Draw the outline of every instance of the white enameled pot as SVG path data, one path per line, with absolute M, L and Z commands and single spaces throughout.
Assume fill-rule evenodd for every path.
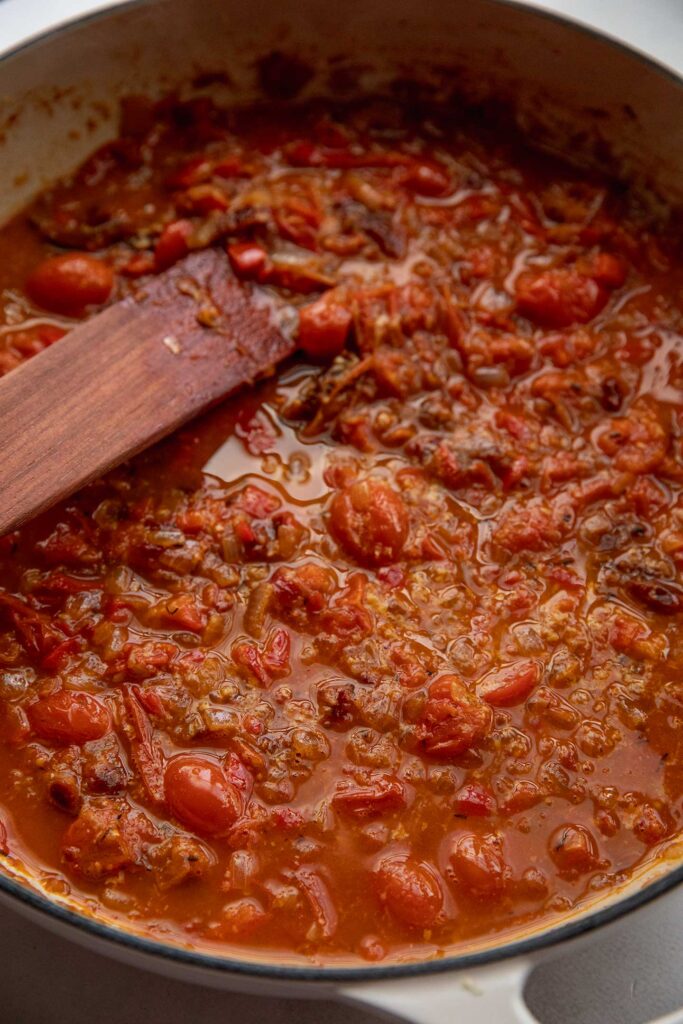
M 336 89 L 365 92 L 399 76 L 425 78 L 438 87 L 457 85 L 470 99 L 504 98 L 523 128 L 539 141 L 585 162 L 604 162 L 607 153 L 612 168 L 666 202 L 683 204 L 683 82 L 676 71 L 591 30 L 523 3 L 494 0 L 348 0 L 342 7 L 327 0 L 293 0 L 275 5 L 269 0 L 155 0 L 85 4 L 83 0 L 6 0 L 0 14 L 0 221 L 16 211 L 36 190 L 68 171 L 116 131 L 117 98 L 130 93 L 162 94 L 196 80 L 198 72 L 226 73 L 225 101 L 248 100 L 258 95 L 254 61 L 276 50 L 297 55 L 317 69 L 308 91 L 329 89 L 331 68 Z M 643 869 L 628 885 L 601 898 L 554 926 L 472 948 L 464 954 L 427 963 L 322 968 L 300 962 L 235 960 L 145 938 L 121 926 L 82 915 L 66 897 L 49 896 L 21 865 L 8 863 L 0 871 L 0 899 L 62 935 L 124 961 L 209 986 L 268 995 L 338 998 L 368 1005 L 417 1024 L 534 1024 L 522 997 L 526 976 L 541 957 L 561 956 L 568 942 L 587 942 L 595 929 L 663 894 L 683 878 L 683 849 L 673 845 L 665 856 Z M 658 1024 L 683 1023 L 683 1013 L 664 1018 Z

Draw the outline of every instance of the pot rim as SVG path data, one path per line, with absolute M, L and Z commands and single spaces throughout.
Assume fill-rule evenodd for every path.
M 48 916 L 85 936 L 129 950 L 144 957 L 221 974 L 283 981 L 329 983 L 366 982 L 423 976 L 459 971 L 525 956 L 591 932 L 631 912 L 668 892 L 683 881 L 683 862 L 634 891 L 582 913 L 579 909 L 575 917 L 558 925 L 542 928 L 527 936 L 475 951 L 415 962 L 360 966 L 310 966 L 224 957 L 147 937 L 95 919 L 52 900 L 4 873 L 0 862 L 0 896 L 7 896 L 31 910 Z M 596 39 L 628 56 L 661 75 L 683 90 L 683 75 L 648 53 L 578 19 L 540 6 L 533 0 L 482 0 L 493 7 L 509 7 L 555 23 L 577 34 Z M 33 34 L 0 52 L 1 62 L 92 21 L 108 17 L 114 13 L 145 5 L 149 0 L 119 0 L 89 12 L 70 16 L 51 27 Z

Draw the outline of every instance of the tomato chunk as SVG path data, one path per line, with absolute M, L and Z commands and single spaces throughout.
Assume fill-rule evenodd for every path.
M 254 278 L 259 279 L 265 272 L 269 261 L 267 252 L 263 247 L 255 243 L 246 241 L 228 244 L 227 251 L 232 269 L 237 276 L 249 279 Z
M 330 529 L 335 538 L 347 552 L 359 562 L 370 565 L 384 565 L 399 559 L 408 534 L 408 513 L 402 498 L 383 481 L 370 479 L 354 483 L 336 494 L 330 507 Z
M 443 675 L 429 686 L 428 698 L 418 725 L 418 733 L 421 751 L 428 757 L 447 761 L 458 757 L 481 743 L 489 733 L 492 723 L 492 711 L 476 694 L 471 693 L 455 675 Z
M 494 670 L 481 680 L 477 688 L 478 695 L 489 704 L 495 707 L 515 705 L 524 701 L 537 684 L 541 676 L 541 667 L 536 661 L 528 661 L 507 666 L 501 669 Z
M 450 176 L 445 168 L 434 161 L 430 162 L 426 161 L 416 162 L 406 171 L 403 181 L 407 188 L 418 195 L 429 197 L 442 197 L 452 192 L 453 188 Z
M 466 817 L 484 817 L 494 813 L 496 805 L 495 800 L 489 790 L 477 783 L 468 783 L 455 795 L 454 808 L 456 815 Z
M 27 712 L 31 724 L 36 734 L 42 739 L 59 744 L 67 745 L 71 744 L 80 745 L 103 737 L 111 729 L 111 720 L 109 712 L 102 702 L 88 693 L 65 690 L 61 690 L 56 693 L 40 699 L 28 707 Z
M 234 824 L 241 811 L 241 801 L 239 791 L 228 779 L 226 774 L 218 762 L 207 757 L 189 754 L 176 756 L 167 763 L 164 779 L 166 800 L 171 811 L 181 822 L 198 833 L 218 837 L 226 834 Z
M 143 813 L 134 810 L 125 799 L 97 798 L 85 803 L 78 816 L 65 833 L 62 848 L 64 858 L 79 875 L 92 880 L 98 880 L 117 873 L 122 870 L 134 870 L 140 865 L 146 845 L 158 838 L 153 824 Z
M 582 874 L 597 868 L 600 862 L 597 843 L 590 831 L 582 825 L 568 824 L 557 829 L 551 837 L 549 845 L 551 855 L 561 873 L 569 876 Z
M 38 305 L 52 312 L 75 317 L 82 317 L 89 307 L 104 304 L 110 297 L 114 282 L 114 275 L 110 266 L 93 256 L 83 253 L 68 253 L 48 258 L 38 265 L 27 279 L 26 290 L 32 300 Z
M 252 897 L 243 897 L 224 906 L 221 915 L 221 921 L 217 930 L 221 937 L 236 937 L 241 938 L 252 934 L 262 928 L 269 920 L 270 916 L 264 909 L 260 901 Z
M 192 230 L 192 221 L 185 219 L 180 219 L 169 224 L 164 228 L 158 240 L 154 250 L 155 269 L 159 272 L 167 269 L 188 254 L 189 250 L 188 240 Z

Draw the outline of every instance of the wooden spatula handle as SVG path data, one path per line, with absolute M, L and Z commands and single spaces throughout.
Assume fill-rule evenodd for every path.
M 215 249 L 194 253 L 132 295 L 73 330 L 65 338 L 0 380 L 0 536 L 184 423 L 233 390 L 267 372 L 295 346 L 280 332 L 266 299 L 234 279 L 225 254 Z

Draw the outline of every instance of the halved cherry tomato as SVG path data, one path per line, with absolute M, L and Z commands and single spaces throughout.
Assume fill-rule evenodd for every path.
M 103 305 L 111 295 L 115 277 L 110 266 L 93 256 L 83 253 L 67 253 L 48 258 L 38 265 L 27 279 L 26 290 L 31 299 L 38 305 L 53 312 L 75 317 L 82 317 L 89 306 Z
M 382 857 L 374 872 L 374 881 L 379 899 L 388 909 L 394 918 L 407 926 L 424 929 L 434 926 L 438 919 L 442 909 L 443 895 L 440 882 L 434 871 L 424 863 L 404 855 Z
M 64 745 L 80 745 L 103 737 L 111 729 L 111 719 L 107 708 L 95 697 L 87 693 L 67 690 L 61 690 L 53 694 L 38 700 L 27 708 L 28 717 L 35 733 L 42 739 Z
M 222 767 L 216 760 L 200 755 L 178 755 L 168 762 L 164 778 L 166 801 L 173 815 L 186 826 L 201 834 L 219 837 L 226 834 L 235 823 L 241 811 L 241 800 L 238 790 L 228 779 Z
M 404 503 L 399 494 L 382 481 L 370 479 L 354 483 L 337 493 L 333 499 L 330 511 L 330 530 L 343 548 L 359 562 L 371 565 L 380 565 L 390 563 L 399 559 L 408 534 L 408 514 Z
M 502 843 L 497 836 L 472 833 L 456 838 L 448 857 L 450 870 L 458 884 L 469 894 L 482 898 L 491 898 L 500 895 L 504 888 L 510 872 L 503 855 Z
M 587 323 L 598 315 L 607 303 L 610 288 L 618 287 L 623 281 L 623 275 L 618 273 L 608 257 L 608 262 L 603 260 L 585 269 L 574 267 L 558 267 L 538 272 L 529 272 L 518 279 L 516 291 L 518 309 L 521 314 L 542 327 L 560 329 L 576 323 Z

